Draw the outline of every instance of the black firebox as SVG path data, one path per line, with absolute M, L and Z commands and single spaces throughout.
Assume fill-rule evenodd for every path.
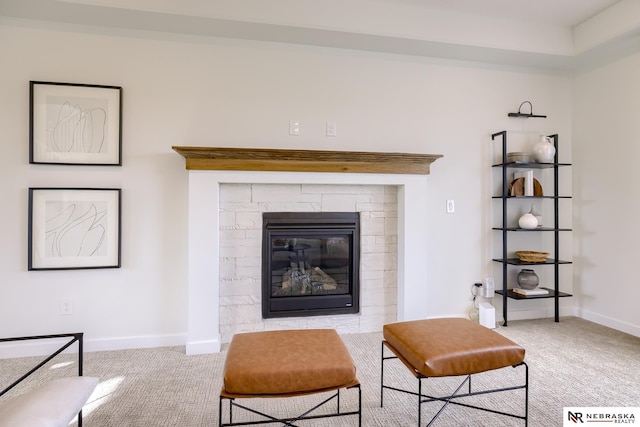
M 360 217 L 358 213 L 348 212 L 270 212 L 263 214 L 262 267 L 262 313 L 265 318 L 343 314 L 359 312 Z

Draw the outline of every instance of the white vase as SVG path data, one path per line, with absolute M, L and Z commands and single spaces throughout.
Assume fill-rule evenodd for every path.
M 537 218 L 533 215 L 529 213 L 526 213 L 520 217 L 518 223 L 520 227 L 520 228 L 527 229 L 533 229 L 537 228 L 538 224 L 538 222 Z
M 539 140 L 534 146 L 533 149 L 533 157 L 536 162 L 547 163 L 553 163 L 556 150 L 550 138 L 541 134 Z
M 537 227 L 541 227 L 543 224 L 543 220 L 542 216 L 536 209 L 536 208 L 535 204 L 531 204 L 531 209 L 529 213 L 535 216 L 537 220 Z

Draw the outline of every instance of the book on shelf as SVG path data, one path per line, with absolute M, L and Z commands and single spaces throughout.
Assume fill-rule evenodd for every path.
M 543 295 L 548 295 L 549 291 L 546 289 L 538 288 L 532 289 L 512 288 L 513 292 L 522 295 L 526 296 Z

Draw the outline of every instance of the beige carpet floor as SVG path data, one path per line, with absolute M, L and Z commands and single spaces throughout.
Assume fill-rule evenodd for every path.
M 640 406 L 640 339 L 581 319 L 570 317 L 555 323 L 549 319 L 514 321 L 497 331 L 526 348 L 530 379 L 529 427 L 562 426 L 562 411 L 564 406 Z M 85 375 L 100 377 L 101 382 L 83 411 L 85 427 L 102 426 L 218 426 L 218 396 L 222 383 L 222 371 L 226 354 L 225 349 L 219 354 L 186 356 L 184 347 L 163 348 L 85 353 Z M 384 407 L 380 407 L 380 369 L 381 333 L 342 335 L 356 364 L 358 377 L 362 384 L 363 426 L 415 426 L 418 422 L 416 397 L 385 390 Z M 435 426 L 523 426 L 523 421 L 459 407 L 446 408 Z M 243 401 L 271 413 L 296 416 L 327 394 L 285 399 L 249 399 Z M 481 374 L 474 379 L 474 389 L 520 383 L 524 374 L 523 368 L 508 368 Z M 41 374 L 27 385 L 11 392 L 15 395 L 38 383 L 54 377 L 75 374 L 75 358 L 71 355 L 61 355 Z M 522 412 L 523 390 L 475 397 L 473 401 L 509 411 Z M 5 385 L 35 364 L 37 358 L 0 359 L 0 382 Z M 417 391 L 417 381 L 400 362 L 392 361 L 384 375 L 397 386 Z M 429 392 L 446 394 L 458 384 L 448 379 L 427 379 L 422 384 Z M 299 426 L 340 426 L 357 425 L 355 417 L 302 421 Z M 341 392 L 341 402 L 346 409 L 356 406 L 357 393 L 354 389 Z M 423 405 L 423 425 L 438 408 L 437 403 Z

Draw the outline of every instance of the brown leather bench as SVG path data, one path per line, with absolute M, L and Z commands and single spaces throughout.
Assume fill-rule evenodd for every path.
M 219 426 L 246 425 L 246 421 L 241 423 L 233 424 L 233 407 L 241 408 L 262 416 L 265 420 L 256 421 L 255 425 L 277 421 L 290 422 L 305 419 L 332 417 L 350 415 L 358 415 L 358 425 L 361 425 L 361 397 L 360 384 L 356 377 L 355 365 L 347 349 L 336 331 L 331 329 L 312 329 L 308 330 L 283 330 L 236 334 L 230 343 L 225 363 L 223 388 L 220 393 L 219 418 Z M 300 416 L 289 418 L 276 418 L 237 403 L 236 399 L 259 398 L 280 398 L 313 394 L 335 391 L 333 395 L 320 404 Z M 358 411 L 340 411 L 340 389 L 358 388 Z M 334 399 L 337 401 L 337 411 L 331 414 L 309 415 L 313 411 Z M 223 423 L 223 400 L 229 400 L 229 423 Z
M 466 319 L 458 318 L 443 318 L 439 319 L 418 320 L 394 323 L 383 326 L 381 388 L 381 407 L 383 404 L 384 388 L 416 395 L 415 392 L 384 385 L 384 365 L 386 360 L 399 359 L 419 381 L 418 390 L 419 401 L 418 408 L 418 426 L 421 425 L 421 404 L 436 401 L 445 402 L 427 425 L 431 425 L 448 404 L 455 404 L 522 419 L 528 424 L 528 367 L 524 361 L 525 349 L 498 333 Z M 513 414 L 459 402 L 457 399 L 482 394 L 509 391 L 524 388 L 525 400 L 524 415 Z M 498 369 L 518 366 L 525 366 L 525 384 L 488 390 L 471 391 L 471 375 Z M 436 397 L 424 394 L 422 390 L 422 380 L 426 378 L 464 376 L 465 378 L 455 392 L 448 396 Z M 467 382 L 468 392 L 458 393 Z M 385 356 L 385 347 L 392 352 L 394 356 Z

